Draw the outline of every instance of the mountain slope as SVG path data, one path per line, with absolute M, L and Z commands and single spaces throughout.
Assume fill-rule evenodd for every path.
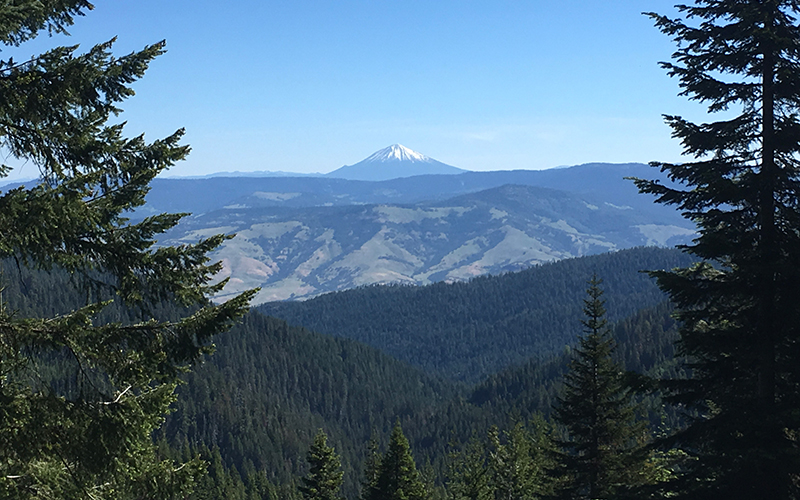
M 395 420 L 430 413 L 454 394 L 454 388 L 376 350 L 353 341 L 317 334 L 253 312 L 245 317 L 241 325 L 215 338 L 216 353 L 185 377 L 186 382 L 179 390 L 179 398 L 160 433 L 171 443 L 192 447 L 201 444 L 209 448 L 219 447 L 228 466 L 235 466 L 242 474 L 249 468 L 265 472 L 272 482 L 284 483 L 304 472 L 305 466 L 303 459 L 317 429 L 324 428 L 342 461 L 346 476 L 345 492 L 351 499 L 356 496 L 366 442 L 373 433 L 388 434 Z
M 396 419 L 428 414 L 452 397 L 456 390 L 452 384 L 436 379 L 373 348 L 354 341 L 315 333 L 251 311 L 231 330 L 213 337 L 216 353 L 206 357 L 184 376 L 173 410 L 155 437 L 171 445 L 180 454 L 190 455 L 217 448 L 225 464 L 238 470 L 242 477 L 256 471 L 275 482 L 284 483 L 304 472 L 303 458 L 318 428 L 325 428 L 347 471 L 345 492 L 355 499 L 366 443 L 372 433 L 388 434 Z M 48 272 L 20 267 L 11 260 L 0 261 L 3 306 L 20 317 L 55 316 L 85 305 L 86 291 L 72 282 L 69 273 L 56 269 Z M 74 387 L 74 365 L 65 351 L 64 359 L 54 356 L 38 359 L 34 370 L 38 383 L 44 382 L 59 391 Z M 137 309 L 127 309 L 115 303 L 102 314 L 100 321 L 139 322 L 144 312 Z M 179 306 L 162 303 L 146 310 L 145 317 L 179 317 Z
M 224 243 L 213 257 L 224 261 L 222 276 L 231 279 L 219 299 L 252 287 L 262 287 L 254 303 L 315 296 L 322 293 L 378 283 L 428 284 L 439 281 L 463 280 L 481 275 L 514 271 L 545 262 L 644 245 L 671 245 L 686 241 L 694 234 L 693 228 L 673 211 L 664 212 L 660 217 L 608 203 L 590 196 L 527 186 L 504 186 L 440 202 L 411 205 L 372 205 L 294 209 L 268 208 L 232 208 L 190 218 L 165 236 L 169 244 L 188 243 L 215 233 L 236 233 L 236 237 Z
M 560 393 L 563 376 L 569 371 L 570 351 L 566 349 L 546 359 L 534 358 L 492 375 L 469 389 L 464 396 L 454 398 L 432 415 L 419 415 L 408 427 L 413 430 L 411 436 L 414 448 L 418 455 L 434 463 L 437 470 L 446 470 L 446 457 L 452 450 L 452 442 L 466 443 L 473 436 L 485 436 L 490 427 L 495 425 L 507 429 L 538 414 L 548 417 Z M 627 370 L 655 377 L 667 374 L 672 377 L 686 377 L 685 372 L 679 361 L 674 359 L 674 341 L 677 337 L 677 325 L 670 315 L 673 309 L 669 303 L 663 302 L 655 306 L 643 309 L 610 326 L 617 345 L 614 356 Z M 643 395 L 643 403 L 648 412 L 653 429 L 663 433 L 665 426 L 681 426 L 682 417 L 677 408 L 665 406 L 656 394 Z
M 395 286 L 373 286 L 324 295 L 307 301 L 267 303 L 256 308 L 261 312 L 322 333 L 349 338 L 374 346 L 395 357 L 446 379 L 475 382 L 490 374 L 532 357 L 547 358 L 572 343 L 579 332 L 586 282 L 595 271 L 603 280 L 609 320 L 615 321 L 663 301 L 665 296 L 642 270 L 665 269 L 687 265 L 692 259 L 677 250 L 648 247 L 556 262 L 514 273 L 476 278 L 468 282 L 438 283 L 423 287 Z
M 374 153 L 367 158 L 355 164 L 341 167 L 325 175 L 328 177 L 367 181 L 383 181 L 397 178 L 410 177 L 422 175 L 441 174 L 451 175 L 463 173 L 467 171 L 443 163 L 398 144 L 395 144 Z
M 303 458 L 317 428 L 323 427 L 341 458 L 346 475 L 345 496 L 356 499 L 366 443 L 373 431 L 384 438 L 395 420 L 400 418 L 420 465 L 429 460 L 440 474 L 452 442 L 464 442 L 475 432 L 483 436 L 490 425 L 508 426 L 516 415 L 524 418 L 537 411 L 548 412 L 566 363 L 562 344 L 549 351 L 536 351 L 534 359 L 524 359 L 464 392 L 359 342 L 314 333 L 252 312 L 234 329 L 215 338 L 216 353 L 186 376 L 173 412 L 157 435 L 186 455 L 211 448 L 246 481 L 263 476 L 281 484 L 304 472 Z M 418 341 L 413 332 L 430 324 L 441 331 L 442 341 L 457 347 L 480 333 L 479 324 L 490 320 L 498 326 L 485 339 L 490 346 L 504 339 L 498 334 L 518 326 L 523 339 L 552 331 L 560 316 L 567 322 L 567 344 L 580 329 L 580 301 L 584 296 L 584 274 L 596 271 L 604 277 L 609 317 L 620 319 L 614 329 L 619 346 L 617 353 L 628 369 L 674 371 L 671 342 L 675 335 L 668 305 L 657 302 L 661 296 L 641 287 L 647 278 L 634 270 L 684 264 L 686 257 L 673 250 L 647 248 L 560 262 L 523 272 L 450 285 L 442 284 L 423 288 L 401 287 L 373 287 L 322 297 L 307 303 L 330 317 L 342 316 L 352 326 L 379 329 L 368 322 L 376 318 L 387 326 L 377 333 L 411 343 Z M 6 261 L 4 300 L 21 315 L 62 312 L 76 307 L 85 297 L 71 286 L 68 273 L 30 271 Z M 638 311 L 637 300 L 659 305 L 648 311 Z M 165 303 L 158 313 L 170 316 L 170 307 Z M 511 344 L 505 346 L 515 356 L 519 348 Z M 474 352 L 483 349 L 471 343 Z M 396 300 L 399 294 L 410 300 Z M 430 345 L 435 351 L 441 342 Z
M 421 284 L 507 271 L 546 261 L 645 244 L 669 245 L 690 239 L 694 227 L 673 208 L 655 204 L 624 177 L 659 178 L 658 171 L 642 164 L 592 164 L 544 171 L 469 172 L 457 175 L 426 175 L 375 182 L 316 177 L 290 178 L 155 179 L 147 204 L 132 215 L 133 219 L 162 211 L 195 213 L 167 236 L 173 241 L 188 242 L 216 232 L 239 233 L 236 239 L 227 243 L 215 257 L 225 260 L 227 276 L 231 278 L 226 294 L 257 286 L 264 288 L 257 302 L 306 297 L 366 284 L 397 282 Z M 507 184 L 529 187 L 515 189 Z

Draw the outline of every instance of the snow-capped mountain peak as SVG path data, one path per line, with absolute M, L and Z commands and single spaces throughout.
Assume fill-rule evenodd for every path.
M 402 161 L 420 162 L 431 162 L 431 158 L 419 153 L 399 144 L 394 144 L 390 146 L 374 153 L 363 161 L 368 162 Z
M 374 153 L 367 158 L 353 165 L 346 165 L 327 174 L 326 176 L 353 180 L 380 181 L 404 177 L 410 177 L 420 175 L 444 175 L 459 174 L 466 171 L 449 165 L 448 165 L 398 144 L 394 144 Z

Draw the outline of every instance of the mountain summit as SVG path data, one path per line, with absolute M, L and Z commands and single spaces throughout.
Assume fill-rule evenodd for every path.
M 398 144 L 394 144 L 386 148 L 379 150 L 360 162 L 352 165 L 346 165 L 325 175 L 329 177 L 340 178 L 351 180 L 380 181 L 398 178 L 432 174 L 459 174 L 467 171 L 443 163 Z
M 368 162 L 373 162 L 400 161 L 423 162 L 429 163 L 435 161 L 424 155 L 399 144 L 394 144 L 390 146 L 374 153 L 363 161 Z

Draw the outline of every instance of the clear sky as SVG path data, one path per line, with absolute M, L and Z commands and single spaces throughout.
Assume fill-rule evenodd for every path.
M 355 162 L 395 142 L 446 163 L 469 170 L 538 169 L 592 162 L 641 162 L 679 159 L 681 150 L 660 117 L 666 113 L 703 119 L 703 107 L 678 97 L 679 86 L 656 63 L 668 59 L 675 47 L 641 11 L 675 14 L 670 0 L 340 0 L 318 1 L 96 0 L 94 10 L 76 21 L 71 37 L 40 38 L 14 51 L 15 59 L 54 45 L 80 43 L 84 47 L 118 36 L 115 52 L 120 55 L 166 38 L 168 52 L 153 63 L 147 75 L 134 85 L 137 95 L 123 104 L 128 136 L 144 132 L 152 140 L 185 126 L 193 153 L 170 171 L 170 175 L 200 175 L 223 171 L 280 170 L 298 172 L 327 172 Z M 35 176 L 31 166 L 16 175 Z

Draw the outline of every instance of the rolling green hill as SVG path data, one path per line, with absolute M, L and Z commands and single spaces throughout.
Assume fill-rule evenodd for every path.
M 547 359 L 573 342 L 580 330 L 576 318 L 581 317 L 586 280 L 594 273 L 603 278 L 610 321 L 616 321 L 664 301 L 664 296 L 642 270 L 667 269 L 687 264 L 691 258 L 676 250 L 652 247 L 643 247 L 612 253 L 560 261 L 513 273 L 475 278 L 467 282 L 438 283 L 423 287 L 399 286 L 372 286 L 325 295 L 303 302 L 280 302 L 264 304 L 256 310 L 321 333 L 357 340 L 378 348 L 390 355 L 445 379 L 473 383 L 512 365 L 524 362 L 530 358 Z

